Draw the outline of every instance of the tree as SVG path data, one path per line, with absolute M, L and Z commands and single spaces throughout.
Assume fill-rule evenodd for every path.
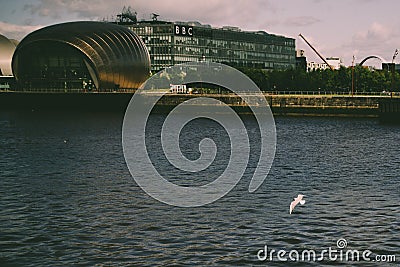
M 316 70 L 309 72 L 299 69 L 276 70 L 266 71 L 258 69 L 244 68 L 240 70 L 250 77 L 259 87 L 262 91 L 307 91 L 344 92 L 350 92 L 352 89 L 352 69 L 341 66 L 339 70 Z M 393 87 L 395 91 L 400 91 L 400 74 L 396 72 L 392 78 L 392 73 L 382 70 L 372 70 L 357 65 L 354 69 L 354 89 L 358 92 L 376 92 L 389 91 Z

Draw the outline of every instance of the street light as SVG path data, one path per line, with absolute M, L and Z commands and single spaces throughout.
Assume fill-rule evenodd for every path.
M 354 95 L 354 67 L 355 57 L 353 54 L 352 67 L 352 98 Z

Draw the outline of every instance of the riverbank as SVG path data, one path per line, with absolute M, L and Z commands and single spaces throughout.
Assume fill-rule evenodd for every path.
M 355 96 L 343 95 L 277 95 L 269 93 L 265 93 L 265 97 L 275 115 L 319 116 L 337 116 L 360 117 L 378 117 L 383 113 L 386 115 L 393 113 L 392 117 L 396 118 L 399 110 L 400 97 L 392 98 L 388 96 L 365 96 L 359 95 Z M 91 110 L 114 111 L 124 112 L 134 92 L 82 93 L 74 93 L 14 92 L 0 92 L 0 109 L 20 109 L 35 110 L 58 109 L 83 110 Z M 233 94 L 167 94 L 162 97 L 155 108 L 155 112 L 167 112 L 175 106 L 187 100 L 198 97 L 209 97 L 217 99 L 229 105 L 239 113 L 246 113 L 250 112 L 243 99 Z M 385 108 L 380 108 L 380 103 L 384 103 Z

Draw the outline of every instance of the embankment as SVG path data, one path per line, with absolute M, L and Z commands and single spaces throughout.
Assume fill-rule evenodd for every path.
M 388 119 L 398 119 L 400 110 L 400 98 L 369 96 L 315 95 L 274 95 L 265 93 L 265 97 L 275 115 L 325 116 L 377 117 L 382 116 Z M 37 110 L 54 109 L 81 110 L 91 110 L 114 111 L 124 112 L 134 93 L 44 93 L 22 92 L 9 92 L 0 92 L 0 109 L 4 110 L 15 109 Z M 203 95 L 175 94 L 167 94 L 161 98 L 156 107 L 156 111 L 165 112 L 186 100 L 200 96 L 215 98 L 227 104 L 233 108 L 238 112 L 245 113 L 250 111 L 243 100 L 239 96 L 224 94 Z

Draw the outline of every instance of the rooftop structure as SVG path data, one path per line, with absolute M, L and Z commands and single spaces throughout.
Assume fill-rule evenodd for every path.
M 307 62 L 307 71 L 323 70 L 328 69 L 329 69 L 329 66 L 325 63 L 309 62 Z
M 342 60 L 338 57 L 328 57 L 330 58 L 326 58 L 326 60 L 331 67 L 336 70 L 340 69 L 341 66 L 343 66 L 343 64 Z
M 329 64 L 323 63 L 311 62 L 307 62 L 307 71 L 323 70 L 327 69 L 338 70 L 343 64 L 340 58 L 336 57 L 329 57 L 331 58 L 326 58 L 326 62 Z
M 307 62 L 304 50 L 296 50 L 296 68 L 299 69 L 306 71 L 307 69 Z

